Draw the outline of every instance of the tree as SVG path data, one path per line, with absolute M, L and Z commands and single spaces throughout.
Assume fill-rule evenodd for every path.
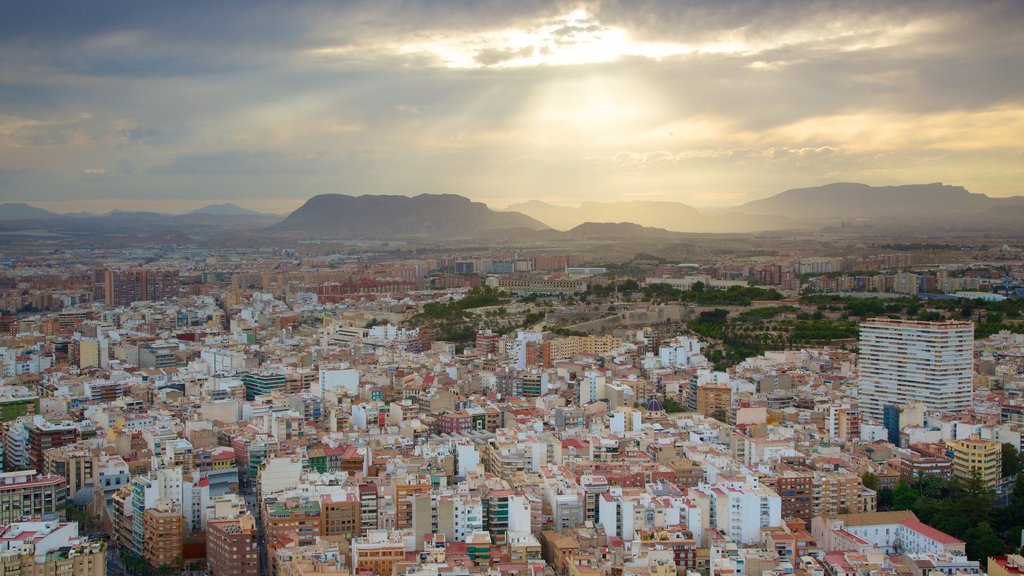
M 663 405 L 664 408 L 667 413 L 677 413 L 685 411 L 683 407 L 675 400 L 671 398 L 665 398 Z
M 873 490 L 877 490 L 878 486 L 878 479 L 877 475 L 867 470 L 862 476 L 862 484 L 867 488 Z
M 877 505 L 880 510 L 888 510 L 892 508 L 893 502 L 893 490 L 890 488 L 881 488 L 877 494 Z
M 1002 473 L 1003 477 L 1011 477 L 1019 474 L 1021 468 L 1020 457 L 1019 453 L 1013 445 L 1009 443 L 1002 443 Z
M 941 498 L 944 492 L 948 492 L 948 486 L 946 481 L 940 476 L 932 474 L 925 474 L 922 480 L 920 494 L 926 497 L 934 499 Z
M 1000 556 L 1004 554 L 1006 549 L 1005 544 L 986 521 L 980 524 L 970 528 L 963 534 L 963 539 L 966 545 L 966 550 L 968 558 L 983 562 L 988 558 L 994 556 Z
M 144 558 L 126 550 L 122 550 L 122 561 L 125 567 L 130 573 L 137 574 L 145 574 L 150 572 L 150 568 L 148 563 Z
M 897 487 L 893 492 L 892 501 L 892 509 L 897 511 L 902 510 L 909 510 L 913 508 L 917 502 L 919 496 L 909 484 L 905 482 L 900 482 Z

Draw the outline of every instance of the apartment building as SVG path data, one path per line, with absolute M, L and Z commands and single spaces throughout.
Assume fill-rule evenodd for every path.
M 221 519 L 211 520 L 207 523 L 206 538 L 207 559 L 210 567 L 210 576 L 259 576 L 259 563 L 258 537 L 254 517 L 248 514 L 243 514 L 234 519 Z
M 947 453 L 952 459 L 952 474 L 955 479 L 963 481 L 968 481 L 977 475 L 988 489 L 993 489 L 1000 483 L 1002 476 L 1002 449 L 1000 443 L 992 440 L 982 439 L 976 436 L 964 439 L 946 441 Z
M 66 514 L 67 486 L 65 477 L 53 475 L 39 475 L 33 470 L 0 473 L 0 525 L 5 525 L 27 518 L 64 519 Z
M 886 406 L 903 406 L 916 400 L 929 410 L 939 410 L 952 413 L 963 410 L 970 405 L 972 391 L 974 326 L 971 322 L 950 321 L 930 322 L 877 318 L 861 323 L 858 356 L 860 407 L 865 414 L 879 422 L 883 421 L 883 412 Z

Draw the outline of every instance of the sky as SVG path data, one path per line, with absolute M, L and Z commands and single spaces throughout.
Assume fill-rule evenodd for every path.
M 533 199 L 572 205 L 585 201 L 673 200 L 701 207 L 734 205 L 790 189 L 844 180 L 879 185 L 942 182 L 993 196 L 1024 195 L 1024 2 L 865 1 L 841 0 L 835 2 L 634 0 L 578 2 L 464 0 L 339 2 L 5 0 L 0 6 L 0 201 L 20 201 L 61 212 L 121 208 L 183 211 L 221 201 L 270 212 L 288 212 L 316 193 L 385 194 L 456 193 L 498 207 Z

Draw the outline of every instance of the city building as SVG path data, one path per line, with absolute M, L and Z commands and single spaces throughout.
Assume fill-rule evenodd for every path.
M 0 574 L 24 576 L 106 576 L 106 542 L 80 536 L 77 522 L 42 521 L 35 520 L 5 524 L 0 529 Z
M 881 422 L 885 406 L 903 406 L 916 400 L 928 409 L 953 413 L 965 409 L 970 405 L 972 390 L 974 328 L 972 323 L 956 321 L 929 322 L 881 318 L 864 321 L 860 326 L 858 365 L 860 376 L 859 389 L 860 407 L 865 414 Z
M 244 514 L 234 519 L 215 519 L 208 521 L 206 533 L 206 550 L 211 576 L 259 576 L 259 547 L 258 536 L 254 518 L 248 514 Z
M 161 502 L 156 506 L 144 509 L 144 532 L 143 557 L 155 570 L 164 567 L 181 567 L 183 559 L 182 554 L 182 547 L 184 535 L 184 525 L 183 518 L 179 509 L 169 502 Z
M 998 486 L 1002 478 L 1002 447 L 1001 443 L 973 436 L 969 438 L 946 441 L 947 455 L 952 459 L 952 474 L 955 479 L 962 481 L 970 481 L 975 477 L 979 478 L 986 488 L 993 489 Z
M 0 526 L 30 518 L 41 518 L 45 520 L 64 519 L 66 514 L 67 492 L 66 480 L 62 476 L 50 475 L 39 475 L 33 470 L 0 473 Z
M 104 301 L 107 306 L 128 306 L 134 302 L 160 300 L 177 297 L 179 293 L 179 272 L 175 270 L 137 269 L 127 269 L 125 270 L 106 270 L 104 274 Z
M 987 574 L 990 576 L 1019 576 L 1024 575 L 1024 556 L 1018 555 L 1010 555 L 1006 556 L 993 556 L 988 558 L 987 565 Z

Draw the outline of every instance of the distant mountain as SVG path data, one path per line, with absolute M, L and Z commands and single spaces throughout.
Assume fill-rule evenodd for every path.
M 222 204 L 213 204 L 192 211 L 188 214 L 199 215 L 227 215 L 231 216 L 246 215 L 258 216 L 263 214 L 260 212 L 238 206 L 232 203 L 224 203 Z
M 792 189 L 764 199 L 749 202 L 737 208 L 737 212 L 777 217 L 785 217 L 802 223 L 823 225 L 839 221 L 865 220 L 883 224 L 899 223 L 960 225 L 995 208 L 1024 206 L 1024 197 L 994 198 L 969 192 L 963 187 L 946 185 L 939 183 L 913 185 L 876 187 L 855 183 L 833 183 L 818 187 Z
M 528 216 L 514 212 L 497 212 L 480 203 L 461 196 L 449 194 L 423 194 L 413 197 L 386 195 L 351 196 L 339 194 L 326 194 L 313 197 L 269 230 L 296 235 L 347 238 L 457 237 L 480 236 L 491 230 L 519 228 L 538 230 L 547 229 L 544 224 Z
M 705 214 L 688 205 L 679 202 L 663 201 L 585 202 L 578 207 L 553 205 L 542 201 L 532 200 L 527 202 L 512 205 L 507 208 L 528 215 L 558 230 L 567 230 L 585 223 L 607 223 L 630 222 L 646 227 L 663 229 L 667 231 L 699 233 L 710 232 L 752 232 L 793 228 L 797 225 L 789 218 L 765 218 L 758 214 L 743 214 L 732 212 L 721 214 Z
M 599 239 L 608 240 L 662 239 L 679 238 L 681 233 L 658 228 L 642 226 L 631 222 L 605 223 L 586 222 L 563 233 L 564 236 L 575 240 L 595 240 Z
M 60 215 L 46 210 L 34 207 L 24 203 L 4 203 L 0 205 L 0 220 L 46 220 L 60 217 Z
M 701 213 L 691 206 L 677 202 L 661 201 L 595 202 L 584 202 L 579 207 L 553 205 L 542 201 L 533 200 L 528 202 L 509 206 L 508 210 L 521 212 L 559 230 L 567 230 L 587 222 L 599 223 L 610 222 L 632 222 L 644 226 L 689 232 L 701 219 Z

